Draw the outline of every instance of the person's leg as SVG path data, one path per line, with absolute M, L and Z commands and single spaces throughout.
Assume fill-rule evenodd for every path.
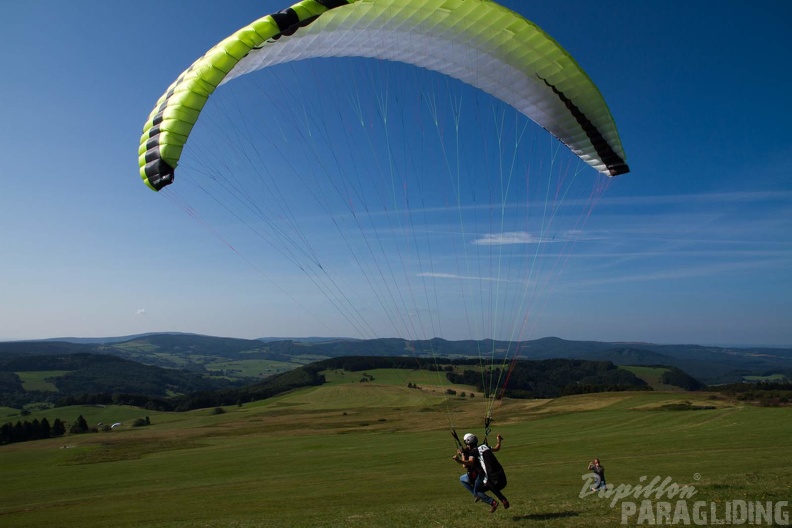
M 459 479 L 461 483 L 471 494 L 475 495 L 474 488 L 473 484 L 470 481 L 467 473 L 466 473 L 462 475 L 461 474 L 460 479 Z
M 501 491 L 494 489 L 490 489 L 495 496 L 503 503 L 504 507 L 504 508 L 508 509 L 510 506 L 508 499 L 501 493 Z
M 482 501 L 490 505 L 494 505 L 492 510 L 493 512 L 497 504 L 498 503 L 488 496 L 485 492 L 487 489 L 486 485 L 484 484 L 481 475 L 476 480 L 474 486 L 472 487 L 472 491 L 474 495 L 477 499 Z

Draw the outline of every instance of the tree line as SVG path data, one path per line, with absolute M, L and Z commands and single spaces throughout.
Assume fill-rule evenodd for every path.
M 459 384 L 472 385 L 489 396 L 489 391 L 495 388 L 483 386 L 485 380 L 503 380 L 500 394 L 495 394 L 496 397 L 504 396 L 521 399 L 540 398 L 552 398 L 567 395 L 600 392 L 634 390 L 652 390 L 647 383 L 627 370 L 619 368 L 610 361 L 599 361 L 560 359 L 550 359 L 535 361 L 514 361 L 509 365 L 487 369 L 483 377 L 478 370 L 466 369 L 447 372 L 446 376 L 452 383 Z M 479 364 L 475 361 L 466 364 Z
M 320 373 L 320 369 L 313 365 L 307 365 L 284 373 L 276 375 L 259 383 L 239 388 L 232 388 L 210 391 L 201 391 L 190 394 L 165 398 L 126 393 L 91 393 L 71 395 L 59 399 L 55 406 L 90 405 L 129 405 L 149 410 L 181 412 L 197 409 L 237 405 L 267 399 L 282 393 L 302 387 L 320 385 L 325 382 L 325 377 Z
M 756 402 L 762 406 L 768 406 L 772 407 L 786 405 L 792 403 L 792 382 L 788 381 L 761 381 L 757 382 L 748 382 L 728 384 L 710 388 L 715 389 L 724 394 L 734 398 L 739 401 Z
M 186 394 L 242 386 L 244 382 L 212 378 L 187 370 L 167 369 L 143 364 L 109 355 L 81 353 L 58 355 L 29 355 L 0 357 L 0 406 L 20 408 L 29 403 L 44 402 L 57 405 L 59 399 L 66 395 L 94 393 L 144 394 L 152 399 L 165 398 L 170 393 Z M 58 391 L 26 391 L 16 371 L 65 371 L 65 374 L 48 379 Z
M 558 397 L 565 395 L 612 391 L 639 390 L 652 390 L 644 380 L 608 361 L 578 360 L 570 359 L 520 360 L 498 367 L 486 366 L 483 377 L 481 371 L 481 360 L 477 358 L 441 358 L 404 357 L 343 356 L 324 360 L 313 364 L 324 369 L 340 369 L 352 372 L 391 368 L 437 370 L 445 371 L 446 377 L 451 384 L 472 385 L 489 397 L 493 387 L 486 387 L 482 380 L 503 380 L 501 387 L 504 393 L 495 395 L 521 399 Z M 668 382 L 683 382 L 691 389 L 697 382 L 677 369 L 672 368 Z
M 31 421 L 17 421 L 14 425 L 11 421 L 0 426 L 0 444 L 5 444 L 60 437 L 65 435 L 67 431 L 66 424 L 57 417 L 51 425 L 47 418 L 42 418 L 41 420 L 35 419 Z M 69 430 L 74 434 L 82 432 L 81 428 L 84 426 L 84 432 L 88 431 L 88 426 L 81 414 L 78 419 Z
M 81 414 L 67 429 L 67 423 L 57 417 L 51 426 L 47 418 L 21 421 L 15 423 L 9 422 L 0 426 L 0 445 L 21 442 L 61 437 L 67 434 L 74 434 L 95 433 L 101 431 L 109 431 L 113 428 L 108 424 L 100 424 L 94 427 L 90 426 Z M 150 420 L 148 416 L 144 418 L 138 418 L 131 423 L 134 428 L 151 424 Z
M 45 417 L 41 420 L 35 419 L 31 422 L 25 420 L 24 422 L 18 421 L 14 424 L 10 422 L 3 424 L 0 428 L 0 444 L 4 444 L 51 438 L 54 437 L 63 436 L 66 432 L 65 426 L 60 419 L 56 419 L 52 426 Z

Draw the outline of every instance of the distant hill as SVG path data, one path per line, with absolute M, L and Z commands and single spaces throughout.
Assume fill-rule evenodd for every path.
M 587 357 L 594 359 L 606 361 L 611 361 L 618 365 L 668 365 L 673 363 L 673 359 L 668 356 L 647 349 L 627 347 L 618 347 L 616 348 L 610 348 L 603 351 L 590 353 Z
M 17 406 L 34 402 L 46 402 L 55 403 L 69 396 L 88 394 L 132 394 L 162 398 L 179 394 L 189 394 L 201 391 L 214 390 L 240 385 L 229 381 L 180 370 L 163 368 L 142 364 L 111 355 L 89 353 L 78 351 L 48 353 L 6 354 L 0 355 L 0 406 Z M 20 374 L 32 373 L 48 380 L 56 390 L 50 391 L 26 391 Z
M 281 362 L 284 368 L 294 367 L 324 358 L 344 356 L 394 356 L 449 358 L 483 357 L 532 359 L 536 360 L 560 358 L 612 362 L 617 365 L 664 365 L 678 368 L 703 383 L 712 384 L 739 382 L 746 376 L 792 375 L 792 349 L 762 348 L 734 348 L 693 345 L 659 345 L 648 343 L 616 343 L 589 341 L 573 341 L 550 337 L 530 341 L 512 342 L 489 340 L 474 341 L 470 340 L 452 341 L 438 339 L 409 341 L 398 338 L 364 340 L 320 337 L 295 339 L 276 338 L 242 339 L 172 333 L 160 333 L 118 338 L 92 338 L 87 340 L 51 341 L 0 342 L 0 355 L 24 353 L 29 354 L 93 353 L 108 354 L 145 364 L 203 372 L 219 360 Z
M 518 357 L 522 359 L 540 360 L 553 358 L 611 361 L 618 365 L 665 365 L 679 368 L 703 383 L 712 384 L 735 382 L 748 375 L 767 375 L 771 373 L 792 373 L 792 349 L 754 348 L 745 349 L 680 345 L 631 344 L 585 341 L 570 341 L 552 337 L 516 343 L 511 342 L 487 340 L 477 341 L 447 341 L 442 339 L 422 340 L 409 342 L 401 339 L 383 339 L 311 344 L 283 342 L 280 350 L 285 354 L 300 354 L 310 350 L 312 354 L 333 357 L 341 355 L 409 355 L 421 357 Z
M 289 340 L 268 342 L 187 334 L 151 334 L 120 342 L 94 344 L 45 341 L 0 343 L 0 405 L 16 407 L 33 402 L 69 403 L 122 403 L 164 410 L 184 410 L 258 400 L 299 387 L 325 383 L 320 371 L 330 368 L 357 370 L 380 368 L 422 368 L 436 370 L 442 367 L 450 383 L 475 386 L 483 393 L 481 368 L 506 370 L 511 364 L 505 358 L 519 358 L 511 367 L 505 395 L 515 398 L 548 398 L 577 393 L 651 389 L 642 378 L 616 365 L 662 366 L 662 385 L 694 390 L 703 387 L 699 381 L 673 365 L 675 358 L 649 349 L 595 342 L 572 342 L 554 338 L 518 343 L 494 341 L 449 341 L 438 339 L 419 341 L 396 339 L 318 341 L 302 343 Z M 224 377 L 207 375 L 212 364 L 234 364 L 290 361 L 285 372 L 269 376 L 254 384 L 251 379 L 234 381 Z M 26 391 L 25 383 L 53 390 Z M 491 356 L 498 360 L 483 364 L 480 358 Z M 506 371 L 495 375 L 495 379 L 505 379 Z M 310 364 L 299 365 L 297 358 Z M 558 358 L 565 354 L 577 357 Z
M 43 340 L 36 340 L 34 341 L 55 342 L 62 342 L 78 344 L 102 344 L 122 342 L 154 335 L 159 335 L 156 333 L 145 333 L 126 336 L 108 337 L 96 337 L 92 338 L 74 337 L 67 337 L 51 338 Z M 189 334 L 173 333 L 167 333 L 170 335 L 187 335 Z
M 193 356 L 210 356 L 228 358 L 238 358 L 266 352 L 269 348 L 266 344 L 258 340 L 216 337 L 191 334 L 154 334 L 97 347 L 98 351 L 144 362 L 154 354 L 166 353 L 186 358 Z
M 300 343 L 318 343 L 342 341 L 357 341 L 360 339 L 344 337 L 262 337 L 257 339 L 264 342 L 283 341 L 292 341 Z
M 152 332 L 125 336 L 103 337 L 65 337 L 51 338 L 39 340 L 26 340 L 22 342 L 61 342 L 77 344 L 111 344 L 125 342 L 157 336 L 165 335 L 174 336 L 193 336 L 211 339 L 215 339 L 211 336 L 191 333 L 171 332 Z M 261 337 L 254 340 L 265 342 L 284 341 L 292 341 L 300 343 L 317 343 L 341 341 L 355 341 L 359 339 L 344 337 Z

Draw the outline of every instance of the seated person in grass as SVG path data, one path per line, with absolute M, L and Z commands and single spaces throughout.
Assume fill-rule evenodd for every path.
M 595 491 L 601 488 L 605 488 L 606 484 L 605 475 L 605 471 L 598 458 L 595 458 L 588 466 L 588 470 L 593 472 L 596 476 L 595 480 L 595 484 L 590 490 Z

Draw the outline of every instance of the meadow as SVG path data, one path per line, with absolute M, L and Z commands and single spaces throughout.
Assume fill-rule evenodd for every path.
M 375 380 L 362 383 L 349 373 L 332 376 L 328 385 L 300 390 L 261 402 L 225 408 L 221 415 L 210 408 L 186 413 L 161 413 L 126 407 L 68 407 L 35 412 L 26 418 L 73 419 L 82 414 L 90 424 L 121 421 L 125 424 L 109 432 L 0 446 L 0 526 L 16 527 L 258 527 L 453 527 L 482 522 L 494 527 L 572 527 L 615 526 L 621 524 L 621 505 L 595 495 L 582 496 L 587 463 L 596 456 L 602 460 L 610 484 L 638 485 L 642 476 L 669 478 L 677 485 L 695 487 L 695 500 L 721 504 L 732 501 L 789 501 L 792 497 L 788 474 L 792 451 L 792 409 L 759 407 L 703 393 L 657 392 L 600 393 L 545 400 L 506 400 L 495 406 L 493 432 L 505 436 L 499 458 L 508 472 L 510 509 L 499 508 L 493 515 L 458 484 L 461 467 L 451 460 L 456 447 L 450 429 L 483 435 L 484 398 L 449 397 L 431 388 L 409 389 L 403 382 L 407 373 L 369 372 Z M 715 409 L 694 411 L 661 411 L 664 405 L 686 401 Z M 130 427 L 132 419 L 149 415 L 152 426 Z M 416 380 L 419 385 L 432 382 L 429 378 Z
M 57 389 L 55 386 L 49 379 L 61 376 L 67 373 L 69 371 L 34 371 L 30 372 L 21 372 L 17 373 L 26 391 L 52 391 L 56 393 Z

